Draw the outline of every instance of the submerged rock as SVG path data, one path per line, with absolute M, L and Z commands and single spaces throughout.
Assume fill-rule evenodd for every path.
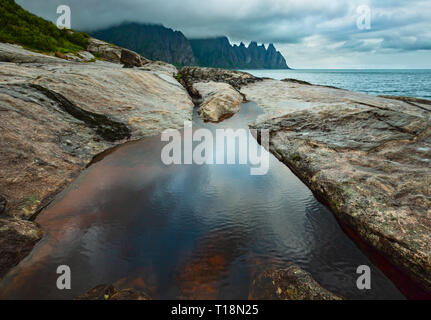
M 342 300 L 342 298 L 325 289 L 316 282 L 309 273 L 295 265 L 291 264 L 287 268 L 278 270 L 266 271 L 258 275 L 252 282 L 250 289 L 249 299 L 262 300 Z
M 219 122 L 232 116 L 240 111 L 240 105 L 243 101 L 243 96 L 230 85 L 225 83 L 210 82 L 202 82 L 196 83 L 192 86 L 199 94 L 202 100 L 198 113 L 204 121 L 215 122 Z
M 10 217 L 0 217 L 0 279 L 13 267 L 29 254 L 33 247 L 42 237 L 42 231 L 34 222 L 22 220 L 18 218 Z
M 145 294 L 141 292 L 137 291 L 133 289 L 118 289 L 111 285 L 107 285 L 103 284 L 91 289 L 86 293 L 75 299 L 78 300 L 151 300 L 151 298 Z
M 248 99 L 257 101 L 266 112 L 252 128 L 270 130 L 270 151 L 281 161 L 290 167 L 320 198 L 325 200 L 340 221 L 348 226 L 368 245 L 374 248 L 394 265 L 403 270 L 427 290 L 431 292 L 431 190 L 429 186 L 431 179 L 431 115 L 423 101 L 416 101 L 414 104 L 335 89 L 270 80 L 266 80 L 243 88 L 242 92 L 246 94 Z

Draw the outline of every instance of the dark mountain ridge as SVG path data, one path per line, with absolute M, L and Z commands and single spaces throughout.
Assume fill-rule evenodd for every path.
M 231 69 L 288 69 L 286 62 L 281 53 L 276 50 L 273 44 L 269 44 L 267 50 L 263 44 L 259 46 L 253 40 L 247 48 L 242 42 L 240 45 L 231 45 L 227 37 L 222 37 L 207 39 L 194 39 L 190 40 L 185 37 L 182 32 L 167 28 L 162 25 L 130 23 L 125 23 L 120 25 L 97 31 L 89 32 L 94 37 L 140 53 L 145 57 L 152 60 L 160 60 L 180 66 L 198 65 L 204 67 L 215 67 Z
M 145 57 L 152 60 L 159 60 L 178 65 L 196 65 L 196 61 L 189 42 L 181 32 L 160 25 L 148 24 L 128 23 L 89 33 L 94 37 L 134 51 L 139 53 Z
M 241 41 L 240 45 L 231 45 L 227 37 L 219 37 L 210 39 L 194 39 L 190 40 L 193 52 L 199 65 L 212 67 L 246 69 L 287 69 L 289 68 L 282 54 L 276 50 L 273 44 L 269 44 L 267 50 L 263 44 L 258 46 L 256 42 L 252 41 L 247 48 Z

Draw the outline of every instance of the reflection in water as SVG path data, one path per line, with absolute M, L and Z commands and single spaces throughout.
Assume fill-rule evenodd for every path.
M 0 284 L 0 298 L 21 298 L 56 299 L 73 298 L 102 283 L 115 283 L 121 287 L 133 287 L 147 292 L 155 298 L 164 299 L 174 298 L 247 299 L 251 279 L 258 270 L 281 266 L 290 260 L 307 270 L 325 287 L 348 298 L 403 298 L 397 289 L 361 252 L 343 232 L 329 211 L 317 201 L 308 189 L 287 167 L 271 156 L 269 173 L 263 176 L 251 176 L 249 165 L 181 165 L 165 166 L 159 158 L 164 145 L 158 136 L 127 144 L 106 155 L 90 167 L 37 218 L 45 232 L 45 236 L 32 253 L 6 276 Z M 220 124 L 204 124 L 195 116 L 194 128 L 204 127 L 213 130 L 217 128 L 244 128 L 261 112 L 254 103 L 244 104 L 240 113 Z M 363 292 L 356 288 L 356 267 L 363 264 L 372 266 L 372 290 Z M 69 265 L 72 272 L 72 290 L 62 291 L 56 289 L 56 270 L 59 265 Z

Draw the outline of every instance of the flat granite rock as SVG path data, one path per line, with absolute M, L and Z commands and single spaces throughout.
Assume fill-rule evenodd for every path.
M 32 52 L 11 44 L 0 44 L 0 74 L 0 191 L 0 213 L 7 211 L 8 217 L 0 219 L 0 272 L 4 274 L 24 257 L 40 238 L 40 231 L 33 222 L 18 219 L 31 219 L 51 201 L 55 195 L 71 183 L 92 159 L 96 155 L 110 148 L 127 141 L 161 133 L 164 129 L 182 128 L 185 122 L 192 119 L 194 105 L 186 90 L 174 77 L 174 66 L 153 62 L 146 63 L 151 71 L 137 69 L 124 69 L 117 58 L 120 48 L 92 39 L 90 45 L 94 54 L 111 61 L 77 62 Z
M 324 288 L 313 279 L 311 275 L 294 264 L 291 264 L 284 269 L 274 270 L 268 270 L 261 273 L 252 281 L 250 288 L 249 299 L 254 300 L 342 300 L 343 298 L 338 296 Z
M 30 217 L 45 204 L 47 199 L 70 183 L 91 160 L 93 156 L 109 148 L 126 141 L 159 134 L 165 129 L 182 128 L 185 121 L 191 121 L 194 105 L 186 90 L 169 73 L 131 69 L 123 69 L 122 65 L 102 62 L 92 63 L 82 63 L 65 61 L 65 63 L 47 63 L 29 64 L 0 63 L 0 126 L 2 134 L 0 140 L 0 190 L 9 201 L 9 214 L 16 216 Z M 22 49 L 28 56 L 34 53 Z
M 268 129 L 270 133 L 270 151 L 281 161 L 290 167 L 320 198 L 324 199 L 340 221 L 355 231 L 362 241 L 374 248 L 394 265 L 400 268 L 425 289 L 431 292 L 431 115 L 423 101 L 410 102 L 371 96 L 336 89 L 270 80 L 266 80 L 241 89 L 248 99 L 257 101 L 266 113 L 251 127 L 257 129 Z
M 21 46 L 17 45 L 10 44 L 4 43 L 0 43 L 0 62 L 23 63 L 48 63 L 52 64 L 57 63 L 63 64 L 68 63 L 68 61 L 54 56 L 46 55 L 34 52 L 31 52 L 22 48 Z

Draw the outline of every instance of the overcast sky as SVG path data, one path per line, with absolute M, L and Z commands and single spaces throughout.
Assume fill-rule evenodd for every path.
M 225 35 L 234 43 L 255 41 L 267 44 L 272 42 L 282 53 L 291 67 L 298 68 L 431 68 L 431 0 L 425 0 L 242 0 L 79 0 L 16 0 L 26 9 L 49 20 L 56 21 L 57 17 L 56 10 L 58 5 L 65 4 L 70 6 L 72 11 L 72 28 L 79 30 L 93 30 L 128 21 L 147 23 L 159 23 L 183 32 L 187 37 L 211 37 Z M 357 11 L 363 4 L 371 9 L 370 29 L 358 28 L 358 20 L 365 26 L 366 20 L 362 19 L 364 11 Z

